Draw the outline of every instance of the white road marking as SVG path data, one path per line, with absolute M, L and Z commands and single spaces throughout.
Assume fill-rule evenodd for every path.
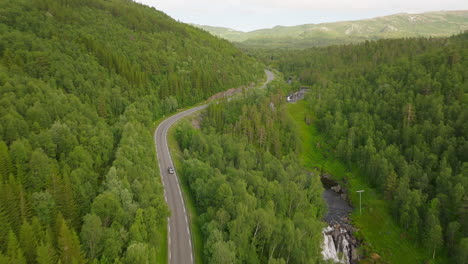
M 171 238 L 169 234 L 170 234 L 170 224 L 169 219 L 170 221 L 169 217 L 167 218 L 168 222 L 168 247 L 169 255 L 168 257 L 170 262 L 171 258 Z
M 181 198 L 182 198 L 181 190 L 182 189 L 178 188 L 178 192 Z

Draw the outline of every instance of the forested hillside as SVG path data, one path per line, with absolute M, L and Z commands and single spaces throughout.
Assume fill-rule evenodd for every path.
M 335 46 L 266 56 L 284 72 L 297 76 L 302 83 L 312 86 L 307 100 L 309 113 L 318 129 L 325 135 L 337 156 L 350 167 L 357 166 L 370 184 L 376 187 L 391 206 L 394 218 L 406 232 L 402 235 L 412 238 L 427 250 L 429 257 L 446 254 L 452 259 L 450 263 L 467 263 L 468 259 L 468 106 L 468 33 L 448 38 L 382 40 L 355 45 Z
M 155 263 L 167 242 L 163 229 L 169 212 L 163 198 L 152 138 L 153 121 L 177 109 L 200 101 L 218 91 L 252 82 L 263 75 L 262 67 L 230 44 L 196 28 L 177 22 L 157 10 L 125 0 L 2 0 L 0 4 L 0 263 Z
M 324 225 L 321 220 L 325 207 L 321 196 L 323 191 L 318 175 L 306 171 L 297 161 L 297 153 L 300 147 L 298 132 L 286 109 L 285 93 L 288 86 L 280 81 L 272 81 L 267 94 L 254 91 L 243 97 L 211 105 L 201 117 L 201 129 L 196 129 L 188 122 L 176 128 L 175 135 L 183 153 L 182 167 L 178 171 L 187 182 L 191 193 L 195 199 L 204 243 L 204 254 L 206 263 L 268 263 L 272 264 L 289 263 L 317 263 L 321 261 L 320 246 L 322 239 L 321 231 Z

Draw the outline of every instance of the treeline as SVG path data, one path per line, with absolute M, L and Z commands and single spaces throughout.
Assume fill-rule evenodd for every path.
M 320 244 L 322 239 L 321 230 L 324 226 L 320 219 L 326 209 L 321 196 L 323 190 L 318 176 L 307 172 L 298 163 L 296 154 L 298 137 L 297 132 L 286 111 L 281 81 L 277 81 L 270 85 L 268 94 L 254 92 L 244 97 L 212 104 L 202 116 L 201 130 L 193 128 L 188 122 L 176 128 L 176 138 L 184 154 L 182 167 L 179 171 L 188 184 L 190 191 L 195 199 L 198 211 L 204 244 L 204 255 L 206 263 L 316 263 L 321 261 Z
M 369 183 L 378 188 L 391 205 L 394 216 L 400 225 L 433 256 L 442 253 L 448 253 L 455 263 L 467 263 L 468 253 L 468 128 L 467 124 L 468 116 L 468 32 L 451 38 L 423 38 L 375 41 L 361 44 L 310 49 L 306 51 L 278 54 L 274 57 L 263 57 L 277 65 L 284 72 L 303 83 L 312 86 L 307 101 L 311 116 L 315 117 L 315 122 L 321 132 L 326 134 L 337 155 L 350 166 L 356 165 L 361 168 Z
M 164 14 L 151 8 L 125 0 L 61 1 L 55 0 L 13 1 L 7 0 L 0 3 L 0 263 L 155 263 L 166 243 L 164 228 L 169 212 L 164 200 L 156 163 L 151 129 L 153 121 L 181 107 L 197 102 L 227 87 L 243 85 L 262 76 L 262 67 L 228 43 L 192 27 L 174 21 Z

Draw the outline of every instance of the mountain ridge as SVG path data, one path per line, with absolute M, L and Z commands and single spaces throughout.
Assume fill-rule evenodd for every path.
M 250 47 L 255 47 L 292 48 L 290 47 L 303 48 L 313 46 L 321 46 L 335 44 L 343 44 L 385 38 L 418 37 L 425 37 L 432 36 L 437 37 L 448 36 L 468 30 L 468 10 L 454 10 L 452 11 L 433 11 L 415 14 L 411 13 L 400 13 L 378 17 L 359 20 L 352 20 L 332 22 L 313 24 L 314 23 L 291 26 L 278 26 L 245 32 L 223 27 L 217 27 L 202 25 L 194 25 L 207 31 L 219 37 Z

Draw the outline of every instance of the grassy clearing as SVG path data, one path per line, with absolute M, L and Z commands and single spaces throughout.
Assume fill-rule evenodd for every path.
M 382 195 L 368 185 L 357 168 L 349 169 L 341 162 L 334 157 L 333 154 L 325 144 L 324 136 L 319 134 L 315 126 L 306 124 L 305 119 L 307 109 L 304 101 L 287 105 L 290 114 L 296 123 L 302 140 L 302 149 L 300 155 L 300 159 L 303 166 L 309 169 L 318 168 L 333 175 L 335 180 L 347 182 L 346 186 L 349 191 L 350 197 L 355 209 L 351 216 L 353 223 L 359 230 L 356 235 L 364 238 L 369 253 L 374 252 L 381 256 L 384 263 L 423 263 L 431 257 L 429 253 L 405 236 L 405 232 L 396 223 L 391 215 L 389 205 L 380 197 Z M 359 195 L 355 192 L 363 188 L 365 191 L 362 196 L 362 215 L 359 214 Z M 443 263 L 446 259 L 437 259 L 437 263 Z M 370 263 L 365 260 L 362 263 Z

